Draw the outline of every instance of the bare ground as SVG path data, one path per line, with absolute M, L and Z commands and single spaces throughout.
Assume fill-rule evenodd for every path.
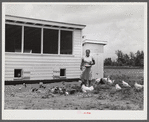
M 143 90 L 139 91 L 136 91 L 134 87 L 133 88 L 134 83 L 131 83 L 132 88 L 124 88 L 123 87 L 121 91 L 116 91 L 115 88 L 114 84 L 111 86 L 103 84 L 104 85 L 98 85 L 95 89 L 95 90 L 87 94 L 80 91 L 75 92 L 74 94 L 70 94 L 66 96 L 64 95 L 56 94 L 52 95 L 48 93 L 47 94 L 48 89 L 52 87 L 53 86 L 58 86 L 62 83 L 52 83 L 50 84 L 44 84 L 46 87 L 46 89 L 40 88 L 40 93 L 31 91 L 31 87 L 36 87 L 39 85 L 37 84 L 27 84 L 27 87 L 20 90 L 18 89 L 23 86 L 21 85 L 6 85 L 5 88 L 5 109 L 29 109 L 33 110 L 36 109 L 44 110 L 42 109 L 53 110 L 143 110 Z M 73 82 L 69 82 L 65 84 L 68 86 L 74 86 L 74 88 L 79 89 L 80 83 L 75 81 Z

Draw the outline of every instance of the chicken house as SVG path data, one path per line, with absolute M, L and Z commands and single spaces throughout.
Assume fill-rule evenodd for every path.
M 52 80 L 61 80 L 65 79 L 69 80 L 78 79 L 80 78 L 80 66 L 82 55 L 82 31 L 85 27 L 85 25 L 76 24 L 44 20 L 29 18 L 9 15 L 6 15 L 5 18 L 5 81 L 10 82 L 8 83 L 24 81 L 28 82 Z

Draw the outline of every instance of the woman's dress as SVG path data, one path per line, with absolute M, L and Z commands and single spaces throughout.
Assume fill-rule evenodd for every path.
M 93 59 L 91 56 L 87 57 L 88 56 L 84 56 L 83 59 L 83 63 L 82 70 L 81 79 L 84 80 L 91 80 L 92 78 L 92 73 L 91 69 L 92 65 L 90 65 L 90 63 Z

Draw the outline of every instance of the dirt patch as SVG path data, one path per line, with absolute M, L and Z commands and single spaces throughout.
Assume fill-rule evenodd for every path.
M 88 93 L 84 93 L 78 90 L 75 93 L 67 95 L 62 94 L 50 94 L 46 91 L 54 86 L 59 86 L 62 84 L 58 83 L 52 83 L 50 84 L 43 84 L 47 87 L 45 88 L 46 89 L 42 88 L 39 90 L 41 92 L 33 92 L 32 93 L 31 88 L 36 87 L 38 87 L 38 84 L 27 84 L 27 87 L 25 88 L 21 85 L 6 85 L 5 88 L 5 109 L 33 109 L 31 110 L 37 109 L 58 110 L 143 110 L 143 90 L 137 92 L 133 86 L 131 89 L 124 88 L 120 91 L 116 91 L 114 85 L 111 86 L 103 84 L 104 85 L 98 85 L 93 91 Z M 70 87 L 74 89 L 78 89 L 80 88 L 80 83 L 78 82 L 72 82 L 70 83 L 66 83 L 65 85 Z

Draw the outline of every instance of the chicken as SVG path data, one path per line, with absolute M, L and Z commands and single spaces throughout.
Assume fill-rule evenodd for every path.
M 80 80 L 77 82 L 82 83 L 82 81 Z
M 32 92 L 37 91 L 39 90 L 36 88 L 32 88 L 31 90 Z
M 65 81 L 62 81 L 62 85 L 65 85 Z
M 45 89 L 47 87 L 43 85 L 43 82 L 40 82 L 39 84 L 39 88 L 44 88 Z
M 110 77 L 108 75 L 107 78 L 102 78 L 106 81 L 110 80 Z
M 55 92 L 55 88 L 53 88 L 55 87 L 51 88 L 51 92 L 54 93 Z
M 20 87 L 19 90 L 22 90 L 22 87 Z
M 39 82 L 39 85 L 43 85 L 43 82 Z
M 94 89 L 94 87 L 92 86 L 90 86 L 91 91 L 95 90 Z
M 115 86 L 116 90 L 121 90 L 122 89 L 117 83 Z
M 140 84 L 139 84 L 136 82 L 135 81 L 134 87 L 138 90 L 142 89 L 144 86 Z
M 11 93 L 10 96 L 15 97 L 15 94 L 13 93 Z
M 123 86 L 127 87 L 131 87 L 127 82 L 123 81 L 122 82 Z
M 25 83 L 22 84 L 24 85 L 22 86 L 27 87 Z
M 99 83 L 101 80 L 101 78 L 99 78 L 95 80 L 97 81 L 95 82 Z
M 106 80 L 105 78 L 98 78 L 97 80 L 96 78 L 95 84 L 105 84 Z
M 112 85 L 113 84 L 115 80 L 112 80 L 108 79 L 107 82 L 108 84 Z
M 111 80 L 109 76 L 106 78 L 97 79 L 97 82 L 101 82 L 99 83 L 104 84 L 106 83 L 112 85 L 113 84 L 115 80 Z
M 62 88 L 60 86 L 59 88 L 59 93 L 62 94 L 64 93 Z
M 94 89 L 94 87 L 92 85 L 91 87 L 87 87 L 83 84 L 81 88 L 83 92 L 88 91 L 93 91 Z
M 26 86 L 27 87 L 25 83 L 21 84 L 24 86 L 19 87 L 19 89 L 20 91 L 25 90 Z
M 65 95 L 69 95 L 69 93 L 67 92 L 65 92 Z

